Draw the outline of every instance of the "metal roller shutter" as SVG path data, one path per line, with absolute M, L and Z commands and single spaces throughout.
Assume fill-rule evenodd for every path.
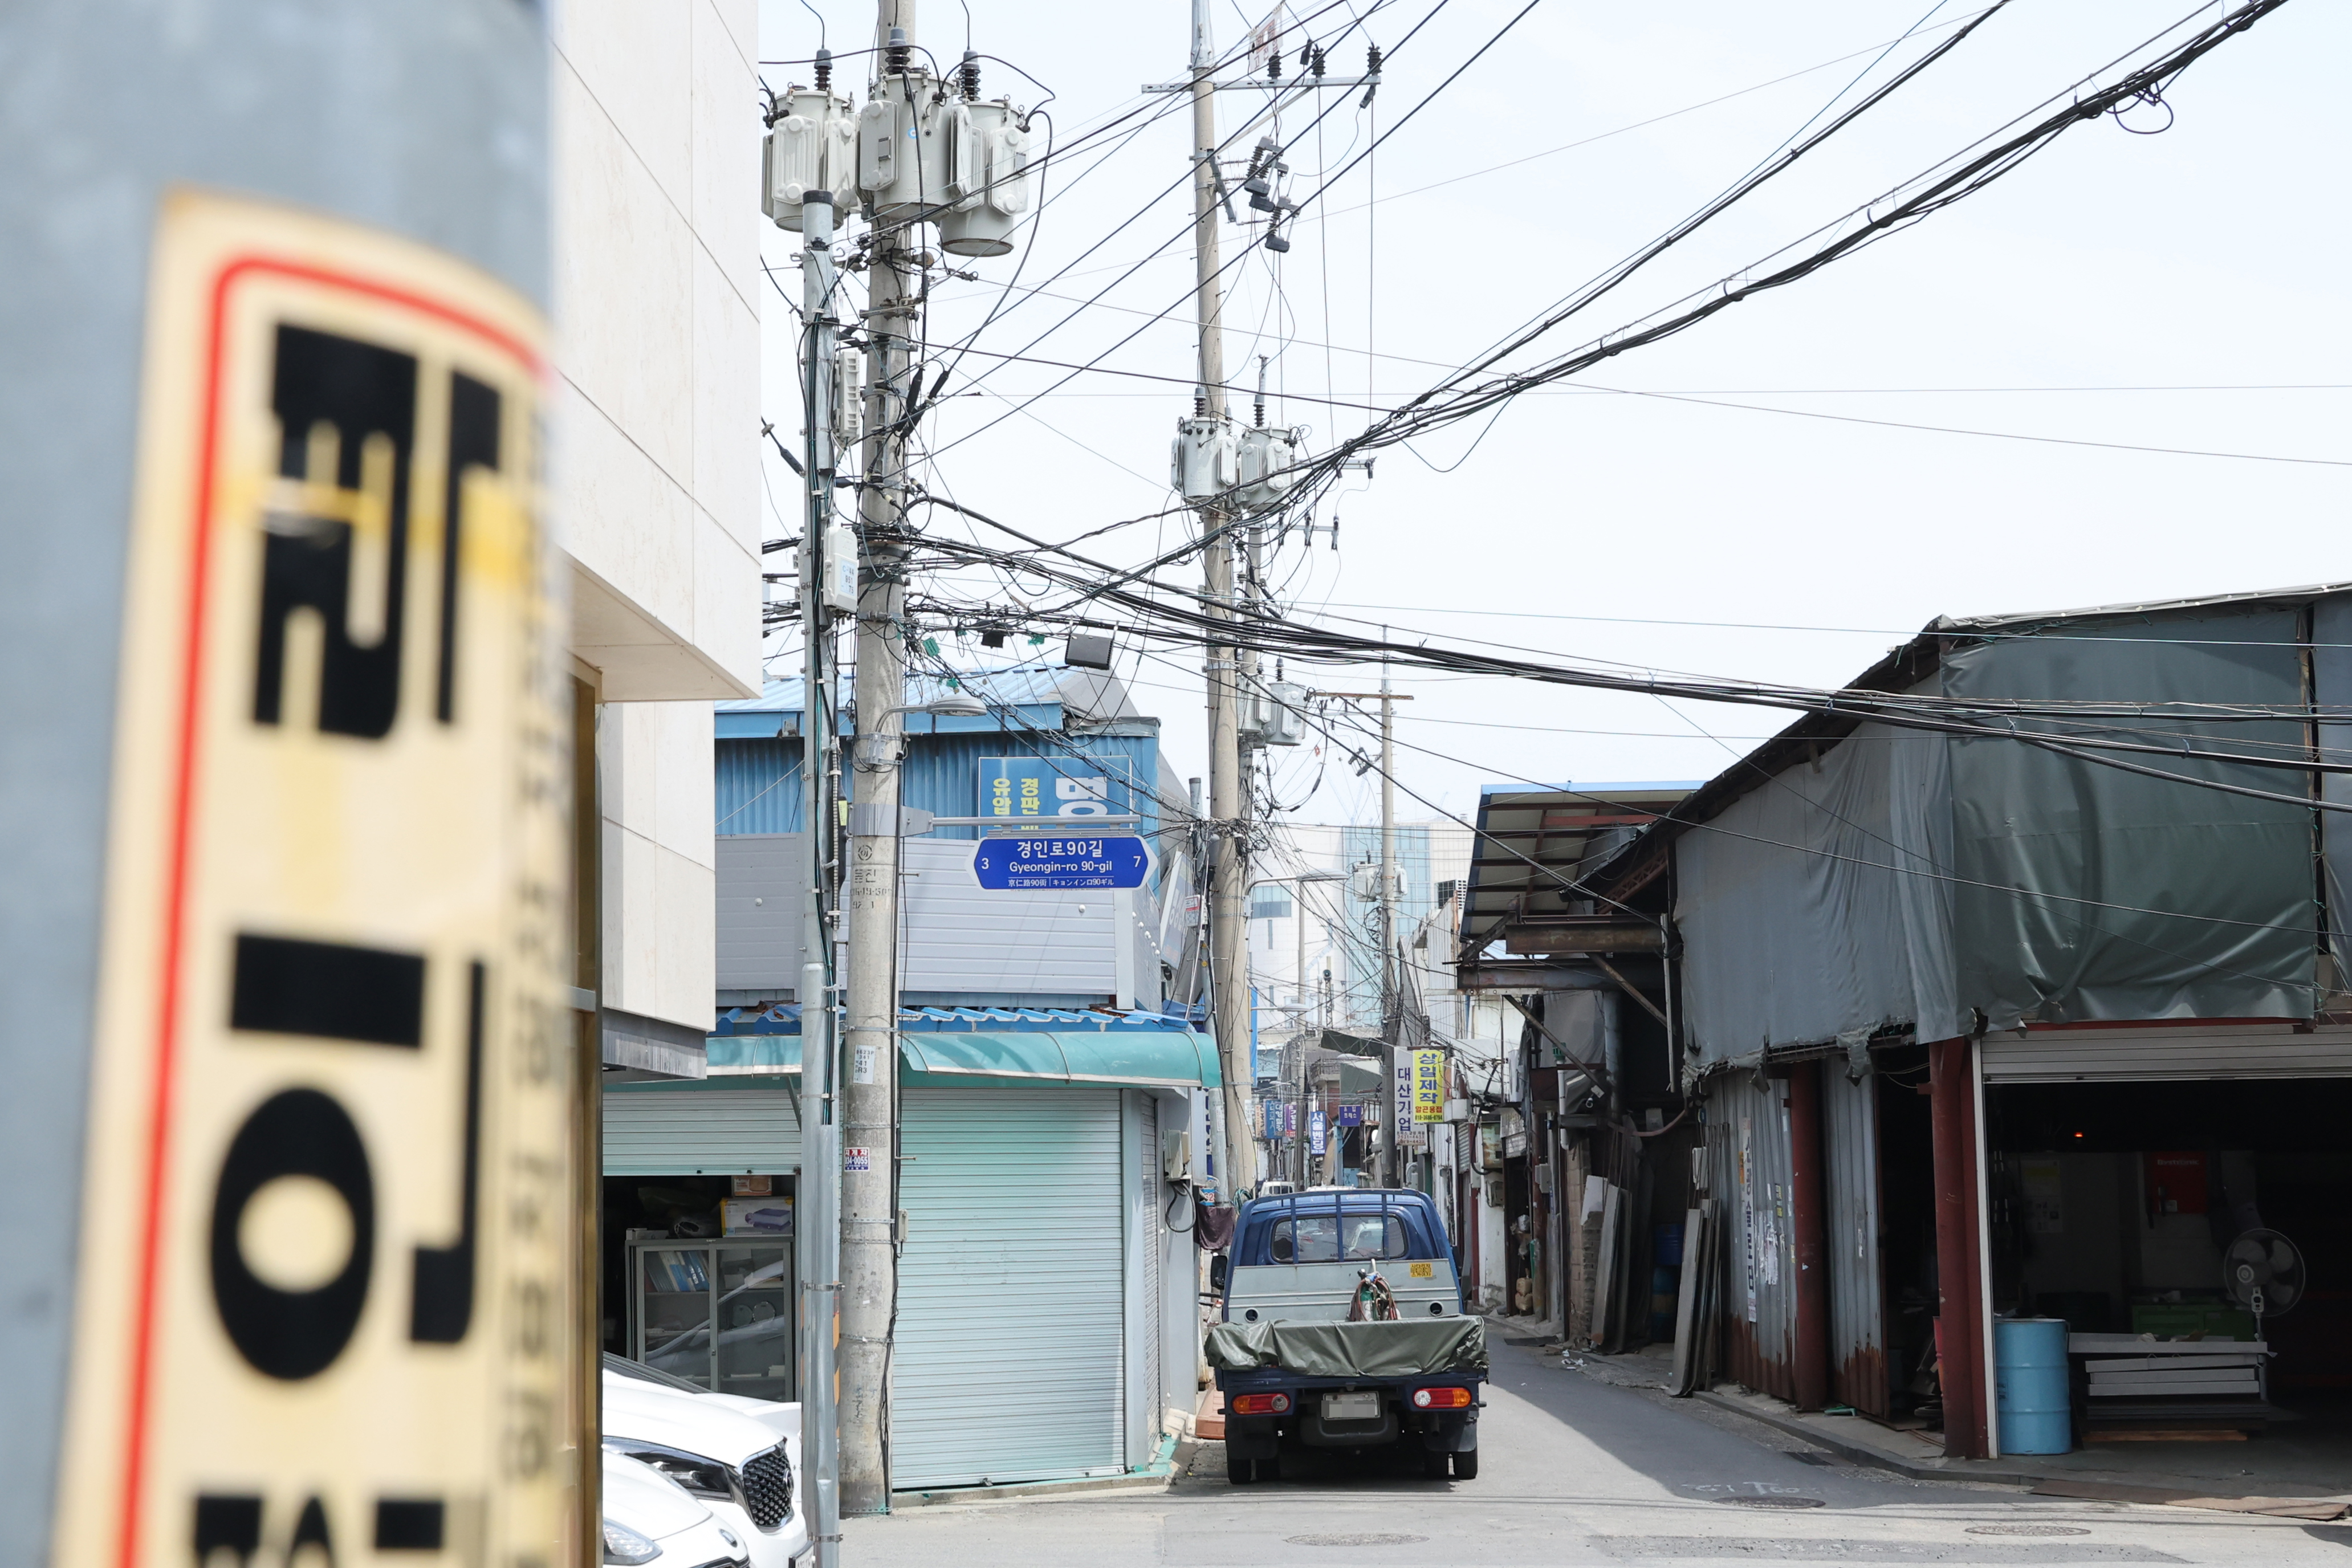
M 1120 1091 L 1111 1090 L 909 1087 L 903 1095 L 901 1202 L 909 1224 L 900 1267 L 891 1398 L 891 1485 L 903 1490 L 1120 1472 L 1122 1466 L 1124 1290 Z
M 1145 1369 L 1142 1389 L 1134 1397 L 1148 1401 L 1147 1442 L 1154 1438 L 1162 1420 L 1164 1375 L 1161 1364 L 1161 1224 L 1168 1204 L 1160 1152 L 1160 1103 L 1154 1095 L 1138 1094 L 1141 1103 L 1143 1226 L 1137 1246 L 1142 1264 L 1143 1322 L 1140 1327 Z
M 2352 1076 L 2352 1029 L 2328 1025 L 2298 1034 L 2290 1023 L 2162 1029 L 2033 1030 L 2022 1040 L 2012 1034 L 1987 1035 L 1980 1042 L 1984 1079 L 1988 1086 L 2007 1083 Z
M 611 1090 L 603 1094 L 604 1173 L 609 1176 L 761 1173 L 772 1174 L 797 1170 L 801 1163 L 800 1125 L 789 1092 L 780 1088 Z

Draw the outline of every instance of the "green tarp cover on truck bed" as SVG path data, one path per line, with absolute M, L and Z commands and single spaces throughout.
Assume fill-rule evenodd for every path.
M 1441 1318 L 1377 1322 L 1283 1322 L 1213 1324 L 1205 1335 L 1204 1354 L 1213 1368 L 1234 1372 L 1276 1367 L 1307 1377 L 1394 1377 L 1430 1374 L 1486 1374 L 1488 1364 L 1481 1318 L 1450 1315 Z

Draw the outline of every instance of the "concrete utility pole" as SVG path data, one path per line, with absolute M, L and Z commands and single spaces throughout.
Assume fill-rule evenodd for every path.
M 835 1568 L 839 1553 L 839 1437 L 835 1367 L 840 1301 L 841 1104 L 830 988 L 832 932 L 826 906 L 833 870 L 825 852 L 834 841 L 834 763 L 829 724 L 833 681 L 824 548 L 833 517 L 832 494 L 838 458 L 835 439 L 835 294 L 838 279 L 830 254 L 835 217 L 830 193 L 809 193 L 803 212 L 804 455 L 806 493 L 799 582 L 804 649 L 802 735 L 807 870 L 803 924 L 803 967 L 796 998 L 801 1009 L 804 1145 L 796 1228 L 801 1291 L 799 1390 L 803 1411 L 802 1487 L 815 1568 Z
M 1381 688 L 1381 807 L 1378 923 L 1381 946 L 1381 1013 L 1384 1027 L 1400 1003 L 1395 948 L 1396 881 L 1392 727 L 1393 700 L 1389 662 L 1383 657 Z M 1390 1109 L 1398 1123 L 1390 1140 L 1392 1163 L 1392 1184 L 1403 1185 L 1408 1162 L 1403 1144 L 1409 1126 L 1398 1113 L 1391 1093 Z
M 857 770 L 848 867 L 849 936 L 842 1167 L 841 1508 L 854 1516 L 888 1511 L 888 1461 L 882 1436 L 887 1423 L 888 1340 L 897 1289 L 897 937 L 899 891 L 899 708 L 905 700 L 906 496 L 909 357 L 915 307 L 908 221 L 877 218 L 868 270 L 866 438 L 859 511 L 863 561 L 856 634 Z M 879 0 L 877 29 L 877 97 L 896 96 L 904 125 L 911 127 L 917 111 L 907 52 L 914 35 L 915 0 Z
M 17 672 L 0 696 L 11 755 L 0 828 L 0 992 L 8 998 L 9 1096 L 0 1114 L 0 1181 L 40 1213 L 0 1264 L 0 1563 L 184 1562 L 200 1490 L 228 1490 L 233 1523 L 205 1554 L 259 1560 L 239 1539 L 365 1541 L 360 1510 L 383 1495 L 476 1519 L 483 1558 L 587 1561 L 598 1518 L 593 1288 L 574 1251 L 597 1180 L 566 1154 L 593 1139 L 562 1040 L 593 1080 L 599 1039 L 568 986 L 578 948 L 565 930 L 567 762 L 560 608 L 542 603 L 530 451 L 550 271 L 548 39 L 541 8 L 459 1 L 192 5 L 169 19 L 128 0 L 15 0 L 5 8 L 10 112 L 2 119 L 0 486 L 15 517 L 0 548 L 0 647 Z M 203 1265 L 208 1235 L 251 1239 L 286 1223 L 232 1201 L 232 1148 L 320 1186 L 265 1106 L 291 1104 L 305 1136 L 419 1217 L 319 1291 L 289 1295 L 244 1270 L 246 1301 L 294 1302 L 311 1349 L 283 1354 L 278 1323 L 243 1339 Z M 336 947 L 390 976 L 370 1029 L 413 994 L 438 997 L 404 1048 L 306 1043 L 296 1103 L 280 1057 L 228 1021 L 350 987 L 232 980 L 242 932 L 268 933 L 292 976 L 362 930 L 383 948 Z M 263 562 L 303 549 L 310 597 L 262 611 Z M 495 1114 L 467 1132 L 467 995 Z M 524 1279 L 540 1306 L 530 1347 L 503 1326 Z M 282 686 L 238 662 L 276 635 Z M 524 1084 L 520 1019 L 532 1020 L 537 1082 Z
M 1250 807 L 1239 732 L 1237 648 L 1230 643 L 1209 644 L 1204 669 L 1211 758 L 1209 884 L 1213 1020 L 1223 1077 L 1224 1138 L 1217 1172 L 1222 1196 L 1232 1201 L 1256 1185 L 1254 1145 L 1248 1132 L 1249 1094 L 1255 1066 L 1247 1061 L 1248 1012 L 1245 909 Z M 1213 71 L 1215 61 L 1208 0 L 1193 0 L 1191 68 L 1195 153 L 1195 219 L 1200 414 L 1222 421 L 1226 413 L 1223 350 Z M 1232 620 L 1234 597 L 1234 556 L 1230 536 L 1218 533 L 1227 521 L 1225 511 L 1213 505 L 1201 507 L 1206 591 L 1213 618 Z

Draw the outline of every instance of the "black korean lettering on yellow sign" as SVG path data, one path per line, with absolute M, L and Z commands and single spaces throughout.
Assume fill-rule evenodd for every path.
M 562 1448 L 574 1440 L 571 1133 L 563 849 L 568 793 L 559 634 L 535 494 L 541 323 L 528 301 L 447 255 L 336 220 L 210 195 L 173 194 L 162 212 L 152 267 L 110 830 L 106 935 L 57 1563 L 122 1568 L 414 1554 L 514 1568 L 569 1554 Z

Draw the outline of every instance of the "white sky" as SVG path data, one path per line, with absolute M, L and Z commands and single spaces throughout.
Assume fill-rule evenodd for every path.
M 1605 366 L 1599 386 L 1696 392 L 1764 408 L 2109 443 L 2335 460 L 2336 466 L 2115 451 L 1911 431 L 1590 392 L 1523 398 L 1465 459 L 1477 424 L 1439 434 L 1412 455 L 1392 449 L 1339 497 L 1339 549 L 1287 548 L 1270 576 L 1292 602 L 1423 632 L 1682 671 L 1835 685 L 1931 618 L 2283 586 L 2352 576 L 2342 534 L 2352 463 L 2352 323 L 2344 287 L 2342 60 L 2352 57 L 2352 13 L 2303 0 L 2224 46 L 2181 78 L 2164 135 L 2084 123 L 1993 188 L 1859 256 Z M 1392 404 L 1704 203 L 1779 146 L 1927 12 L 1931 0 L 1628 6 L 1544 0 L 1505 40 L 1310 210 L 1276 280 L 1263 250 L 1229 273 L 1228 374 L 1245 384 L 1260 352 L 1277 356 L 1276 422 L 1311 424 L 1318 447 L 1366 417 L 1304 398 Z M 1942 61 L 1553 342 L 1569 349 L 1776 249 L 2035 106 L 2184 16 L 2186 2 L 2016 0 Z M 1192 374 L 1187 113 L 1156 121 L 1087 173 L 1085 157 L 1057 169 L 1021 281 L 1079 301 L 1142 263 L 1093 308 L 1016 295 L 979 345 L 1082 362 L 1143 327 L 1106 365 L 1163 376 Z M 1400 672 L 1399 777 L 1408 790 L 1466 814 L 1483 781 L 1704 779 L 1786 719 L 1770 712 Z M 1059 539 L 1167 506 L 1165 454 L 1185 386 L 1086 375 L 966 444 L 941 450 L 1061 373 L 1013 364 L 950 398 L 931 429 L 932 487 L 1041 537 Z M 1063 138 L 1138 104 L 1137 87 L 1182 75 L 1190 15 L 1182 0 L 1087 5 L 971 0 L 974 44 L 1050 83 Z M 1321 163 L 1334 170 L 1491 37 L 1519 5 L 1454 0 L 1391 60 L 1372 116 L 1351 96 L 1322 123 Z M 1197 653 L 1120 658 L 1181 775 L 1204 771 Z M 979 325 L 1018 256 L 981 262 L 934 302 L 934 341 Z M 782 432 L 798 428 L 791 316 L 769 298 L 764 410 Z M 1377 814 L 1377 778 L 1330 766 L 1300 819 L 1361 821 Z M 818 24 L 798 0 L 762 0 L 762 57 L 806 57 Z M 1123 563 L 1177 541 L 1181 524 L 1150 522 L 1080 547 Z M 815 0 L 839 52 L 870 42 L 873 7 Z M 951 63 L 963 48 L 962 8 L 928 5 L 917 37 Z M 1979 0 L 1939 9 L 1853 96 L 1925 50 Z M 1434 0 L 1397 0 L 1370 17 L 1369 35 L 1391 49 Z M 1292 196 L 1319 184 L 1315 133 L 1291 114 Z M 1282 802 L 1306 799 L 1321 760 L 1306 747 L 1282 762 Z M 1290 672 L 1324 689 L 1369 690 L 1376 670 Z M 1063 277 L 1053 275 L 1150 200 L 1144 216 Z M 992 62 L 985 94 L 1043 95 Z M 1215 21 L 1221 47 L 1246 31 L 1227 0 Z M 785 267 L 798 237 L 771 231 L 769 261 Z M 950 383 L 959 393 L 993 362 L 973 356 Z M 1333 50 L 1334 74 L 1362 68 L 1354 41 Z M 792 476 L 770 458 L 769 485 L 789 508 Z M 1221 94 L 1225 128 L 1256 96 Z M 1348 14 L 1338 7 L 1306 29 L 1328 38 Z M 1790 631 L 1628 622 L 1761 622 Z M 772 67 L 771 85 L 807 79 L 806 68 Z M 1471 172 L 1581 141 L 1499 173 Z M 1002 582 L 961 585 L 1009 606 Z

